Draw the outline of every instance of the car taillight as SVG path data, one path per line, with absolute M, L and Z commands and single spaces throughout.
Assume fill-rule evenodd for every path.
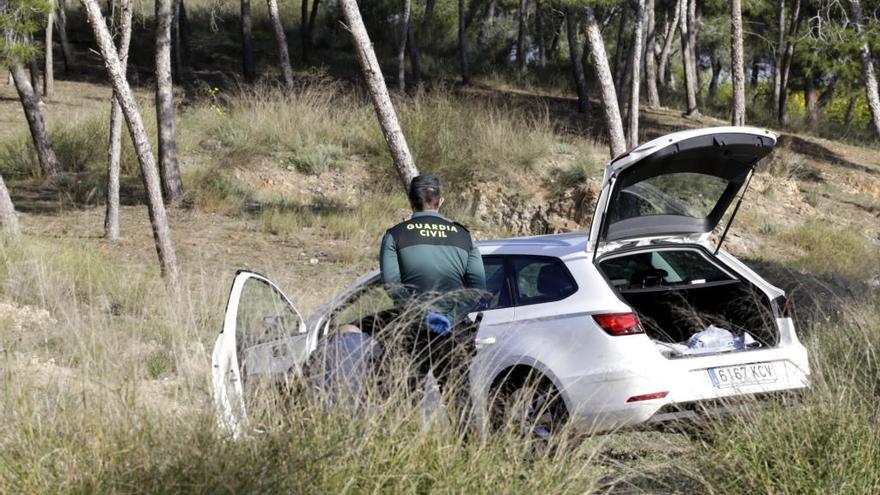
M 610 335 L 615 336 L 638 334 L 645 333 L 637 315 L 633 313 L 616 313 L 614 314 L 601 314 L 593 315 L 594 319 L 599 326 Z
M 663 391 L 646 394 L 629 397 L 626 402 L 629 403 L 649 400 L 660 399 L 667 397 L 669 391 Z

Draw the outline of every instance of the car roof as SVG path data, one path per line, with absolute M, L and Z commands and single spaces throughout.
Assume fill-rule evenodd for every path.
M 586 232 L 573 232 L 569 233 L 535 236 L 518 237 L 475 242 L 483 255 L 499 254 L 540 255 L 562 257 L 574 253 L 583 253 L 586 249 L 588 236 Z

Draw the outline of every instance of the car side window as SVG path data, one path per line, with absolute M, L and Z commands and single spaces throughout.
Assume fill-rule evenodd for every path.
M 344 303 L 334 310 L 331 319 L 331 326 L 334 328 L 346 324 L 350 324 L 360 322 L 366 318 L 387 312 L 393 309 L 395 306 L 394 302 L 380 282 L 376 282 L 367 286 L 352 298 Z
M 496 256 L 485 256 L 483 262 L 485 271 L 486 289 L 491 295 L 485 306 L 486 310 L 505 308 L 511 306 L 511 296 L 508 284 L 508 274 L 504 257 Z
M 562 261 L 556 258 L 544 257 L 514 257 L 512 263 L 515 281 L 517 306 L 557 301 L 565 298 L 577 291 L 577 284 Z

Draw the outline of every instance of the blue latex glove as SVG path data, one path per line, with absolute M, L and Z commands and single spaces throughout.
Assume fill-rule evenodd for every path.
M 426 323 L 430 331 L 435 334 L 442 336 L 451 333 L 451 328 L 452 326 L 450 320 L 444 315 L 432 312 L 428 312 L 426 316 Z

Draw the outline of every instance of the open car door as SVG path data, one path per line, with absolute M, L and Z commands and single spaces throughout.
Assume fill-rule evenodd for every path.
M 212 358 L 213 391 L 215 404 L 218 410 L 220 424 L 237 436 L 248 423 L 248 416 L 254 409 L 267 404 L 259 399 L 277 400 L 292 373 L 297 373 L 305 362 L 309 349 L 309 334 L 302 317 L 288 298 L 267 278 L 256 273 L 242 270 L 237 272 L 230 292 L 222 330 L 216 341 Z

